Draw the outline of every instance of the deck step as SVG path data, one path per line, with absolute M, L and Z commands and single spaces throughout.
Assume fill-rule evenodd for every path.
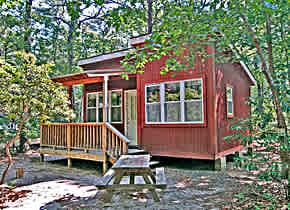
M 155 166 L 161 163 L 158 161 L 150 161 L 149 164 L 150 167 Z
M 138 149 L 128 149 L 128 155 L 133 155 L 144 154 L 148 154 L 148 152 L 144 150 Z
M 138 145 L 130 145 L 129 143 L 128 148 L 129 149 L 140 149 L 140 146 Z

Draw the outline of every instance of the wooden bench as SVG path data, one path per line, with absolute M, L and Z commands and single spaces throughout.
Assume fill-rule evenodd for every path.
M 95 186 L 99 189 L 106 189 L 110 182 L 114 177 L 115 175 L 115 171 L 111 169 L 110 170 L 109 169 L 103 177 L 100 184 L 98 184 Z
M 162 168 L 156 168 L 156 188 L 158 188 L 165 189 L 167 185 L 166 178 L 163 166 Z

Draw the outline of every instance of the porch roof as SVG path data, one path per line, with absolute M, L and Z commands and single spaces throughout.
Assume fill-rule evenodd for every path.
M 123 71 L 122 67 L 117 69 L 99 69 L 87 71 L 79 72 L 81 73 L 70 74 L 52 78 L 53 81 L 56 82 L 62 83 L 62 85 L 67 86 L 69 86 L 81 84 L 88 84 L 93 83 L 100 82 L 104 81 L 104 76 L 112 76 L 121 75 L 121 74 Z

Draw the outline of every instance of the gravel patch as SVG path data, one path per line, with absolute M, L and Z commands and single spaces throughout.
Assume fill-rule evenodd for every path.
M 111 203 L 104 203 L 102 199 L 106 192 L 98 190 L 93 186 L 101 181 L 101 163 L 90 162 L 94 167 L 89 167 L 81 168 L 75 167 L 68 169 L 62 160 L 40 163 L 37 155 L 33 156 L 22 155 L 17 157 L 12 169 L 9 173 L 6 181 L 15 185 L 17 190 L 33 190 L 28 196 L 13 203 L 8 203 L 11 209 L 115 209 L 223 209 L 230 208 L 233 195 L 241 191 L 243 186 L 235 175 L 242 173 L 236 170 L 229 169 L 225 171 L 195 170 L 183 168 L 168 167 L 163 162 L 164 166 L 168 184 L 166 190 L 157 190 L 161 200 L 160 202 L 154 202 L 150 191 L 146 190 L 136 192 L 132 191 L 114 192 L 113 198 Z M 24 176 L 20 179 L 15 179 L 15 169 L 20 167 L 24 168 Z M 0 173 L 4 170 L 6 163 L 0 162 Z M 84 165 L 82 161 L 80 165 Z

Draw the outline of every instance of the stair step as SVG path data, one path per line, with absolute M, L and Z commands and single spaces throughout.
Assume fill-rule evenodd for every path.
M 139 146 L 140 145 L 130 145 L 129 143 L 128 148 L 129 149 L 140 149 Z
M 150 161 L 149 164 L 150 168 L 151 166 L 155 166 L 161 163 L 158 161 Z
M 138 154 L 148 154 L 148 152 L 144 150 L 136 149 L 128 149 L 128 153 L 129 155 Z

